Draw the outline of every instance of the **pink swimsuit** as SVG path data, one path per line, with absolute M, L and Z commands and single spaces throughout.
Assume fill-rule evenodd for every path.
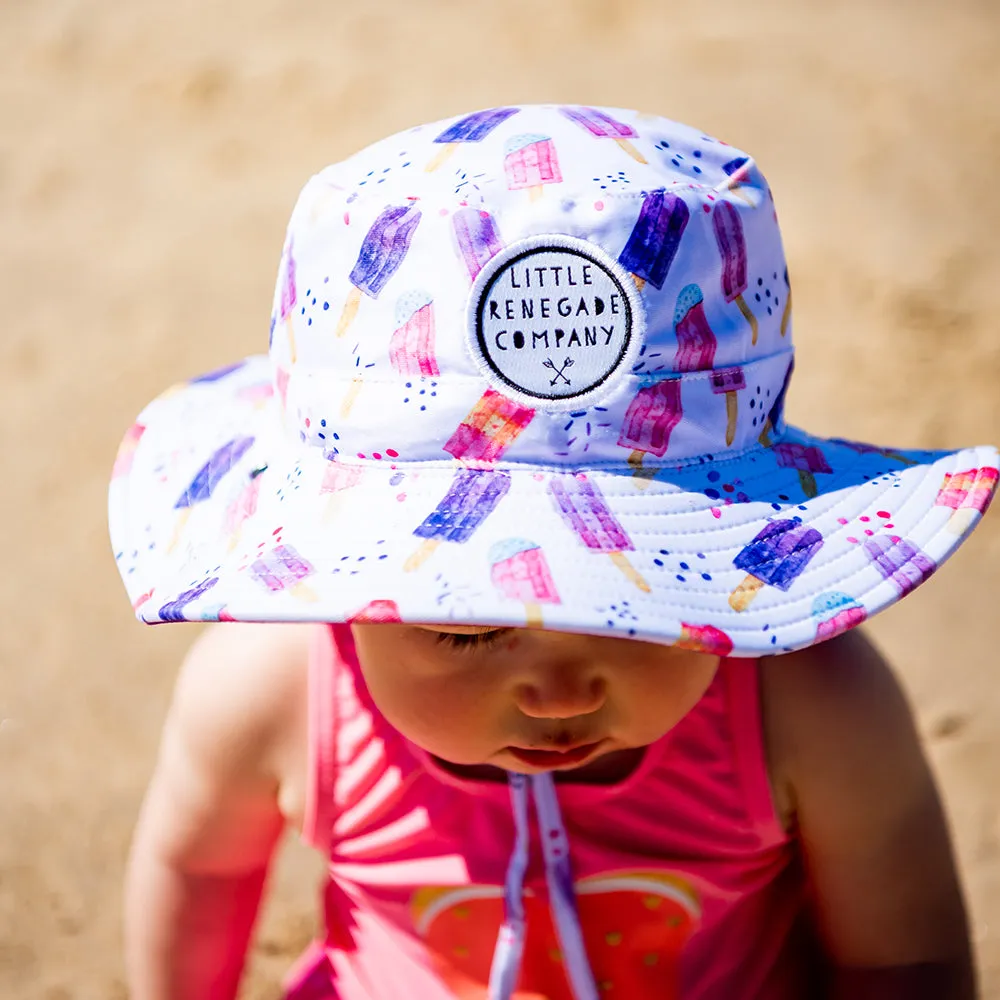
M 532 823 L 526 792 L 520 798 L 503 783 L 467 780 L 450 774 L 391 727 L 372 702 L 359 669 L 349 625 L 318 629 L 310 666 L 310 781 L 303 837 L 330 857 L 324 899 L 326 934 L 302 958 L 288 980 L 286 1000 L 445 1000 L 509 995 L 488 990 L 495 948 L 511 948 L 511 909 L 523 915 L 520 970 L 511 996 L 519 1000 L 580 1000 L 588 996 L 641 1000 L 789 1000 L 808 994 L 806 952 L 797 944 L 803 910 L 803 880 L 793 844 L 775 816 L 764 753 L 756 660 L 724 660 L 706 694 L 681 722 L 648 749 L 636 771 L 614 786 L 561 783 L 548 803 L 542 786 L 534 787 L 537 815 Z M 567 844 L 575 892 L 576 954 L 560 900 L 559 849 Z M 510 889 L 519 854 L 524 879 Z

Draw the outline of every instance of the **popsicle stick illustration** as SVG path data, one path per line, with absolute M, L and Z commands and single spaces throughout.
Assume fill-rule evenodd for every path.
M 780 442 L 773 445 L 773 451 L 777 457 L 779 466 L 798 470 L 800 485 L 807 498 L 816 498 L 818 491 L 814 473 L 829 474 L 833 472 L 821 450 L 816 446 L 806 446 L 796 442 Z
M 786 297 L 780 325 L 780 332 L 782 337 L 787 335 L 792 309 L 792 294 L 787 266 L 784 271 L 784 279 L 786 286 Z
M 746 389 L 745 373 L 741 367 L 736 366 L 728 369 L 721 369 L 712 373 L 710 379 L 713 395 L 725 395 L 727 419 L 726 434 L 726 444 L 731 446 L 734 441 L 738 418 L 738 402 L 737 393 Z
M 560 604 L 560 599 L 542 549 L 537 543 L 521 538 L 509 538 L 494 544 L 490 550 L 491 580 L 503 596 L 524 603 L 527 627 L 541 628 L 543 624 L 542 604 Z
M 320 495 L 326 497 L 322 518 L 324 523 L 328 523 L 334 519 L 343 505 L 345 492 L 353 488 L 359 484 L 363 476 L 363 469 L 361 465 L 348 464 L 337 460 L 330 460 L 325 468 L 320 488 Z
M 883 577 L 891 582 L 898 589 L 900 596 L 905 596 L 921 583 L 931 576 L 937 567 L 935 562 L 915 544 L 907 539 L 884 535 L 876 535 L 864 541 L 864 551 Z
M 730 201 L 718 201 L 713 211 L 712 218 L 717 245 L 722 259 L 722 271 L 721 278 L 723 295 L 727 303 L 735 302 L 750 325 L 752 333 L 752 344 L 756 345 L 758 337 L 758 321 L 743 297 L 743 292 L 748 288 L 747 265 L 747 251 L 742 222 L 737 209 Z
M 723 631 L 711 625 L 700 625 L 681 623 L 681 637 L 673 644 L 677 648 L 712 655 L 724 658 L 730 655 L 733 649 L 732 639 Z
M 372 298 L 377 299 L 382 290 L 401 265 L 409 249 L 414 233 L 421 219 L 421 211 L 412 203 L 400 206 L 390 206 L 380 214 L 367 233 L 362 243 L 356 263 L 349 276 L 352 285 L 335 332 L 338 338 L 344 335 L 357 313 L 363 292 Z
M 634 544 L 607 506 L 606 501 L 597 486 L 583 475 L 552 475 L 547 488 L 562 519 L 590 551 L 606 554 L 621 572 L 641 591 L 649 593 L 651 588 L 641 574 L 631 564 L 624 553 L 635 550 Z
M 626 153 L 639 163 L 644 164 L 648 162 L 629 140 L 638 138 L 638 134 L 631 126 L 619 121 L 599 110 L 587 107 L 561 107 L 561 113 L 594 136 L 600 138 L 610 138 Z
M 295 339 L 293 314 L 298 301 L 296 281 L 296 267 L 294 253 L 293 239 L 289 236 L 282 263 L 282 275 L 279 294 L 279 313 L 280 319 L 284 325 L 288 336 L 290 363 L 295 364 L 297 357 L 297 352 Z
M 509 191 L 528 189 L 530 202 L 534 202 L 541 198 L 546 184 L 561 183 L 562 179 L 556 150 L 551 137 L 538 134 L 521 134 L 509 138 L 505 144 L 504 167 Z
M 396 328 L 390 340 L 389 349 L 390 362 L 394 370 L 401 374 L 432 377 L 441 374 L 434 354 L 435 340 L 435 320 L 434 307 L 430 294 L 423 290 L 413 290 L 399 297 L 395 311 Z
M 316 573 L 314 567 L 290 545 L 283 544 L 276 547 L 253 562 L 249 568 L 251 576 L 273 593 L 286 591 L 298 600 L 311 603 L 319 599 L 314 589 L 304 582 Z
M 935 505 L 951 508 L 953 512 L 946 526 L 948 532 L 960 536 L 967 533 L 971 526 L 983 516 L 988 508 L 996 491 L 999 473 L 996 468 L 987 466 L 944 475 L 944 480 L 935 500 Z
M 173 535 L 166 549 L 168 553 L 174 551 L 188 521 L 191 511 L 196 505 L 209 499 L 222 480 L 243 456 L 253 444 L 255 439 L 251 435 L 230 440 L 215 451 L 197 473 L 173 507 L 181 512 L 175 523 Z
M 443 450 L 460 460 L 477 463 L 492 463 L 499 460 L 533 418 L 535 411 L 519 404 L 492 389 L 487 389 L 444 446 Z
M 668 449 L 671 433 L 683 416 L 680 379 L 664 379 L 640 388 L 627 409 L 618 440 L 618 445 L 632 449 L 627 462 L 633 471 L 633 476 L 648 482 L 636 484 L 643 489 L 656 474 L 657 469 L 650 470 L 642 464 L 647 453 L 662 458 Z
M 823 545 L 823 538 L 817 530 L 793 519 L 776 519 L 768 523 L 734 559 L 734 565 L 748 574 L 729 597 L 729 605 L 737 612 L 745 611 L 766 584 L 786 592 Z
M 362 344 L 358 343 L 353 352 L 355 360 L 355 373 L 341 402 L 339 414 L 342 419 L 348 418 L 364 384 L 361 373 L 362 369 L 360 352 Z
M 723 171 L 728 175 L 728 180 L 721 183 L 715 187 L 717 192 L 729 191 L 752 207 L 756 207 L 754 203 L 748 196 L 741 192 L 740 187 L 748 178 L 754 162 L 750 157 L 742 156 L 729 161 L 722 166 Z
M 689 210 L 683 199 L 662 189 L 649 192 L 644 195 L 640 213 L 627 242 L 618 259 L 622 266 L 631 273 L 638 290 L 642 291 L 647 281 L 658 289 L 662 288 L 676 255 L 690 216 Z
M 511 486 L 509 474 L 501 470 L 461 468 L 457 470 L 450 487 L 445 496 L 437 506 L 412 533 L 422 541 L 418 548 L 404 563 L 404 571 L 412 572 L 420 568 L 437 549 L 442 542 L 465 543 L 505 496 Z
M 867 617 L 867 611 L 856 599 L 842 592 L 836 591 L 828 591 L 815 598 L 812 607 L 812 616 L 817 622 L 816 640 L 821 641 L 842 634 L 864 622 Z
M 440 144 L 441 148 L 425 168 L 426 172 L 433 172 L 440 168 L 463 142 L 480 142 L 502 123 L 519 112 L 519 108 L 502 107 L 476 112 L 460 119 L 449 126 L 432 141 L 436 144 Z
M 782 385 L 769 410 L 758 438 L 759 443 L 763 446 L 768 448 L 772 447 L 771 432 L 780 426 L 783 416 L 787 394 L 794 368 L 794 359 L 791 359 L 782 381 Z
M 468 271 L 472 282 L 488 261 L 504 247 L 494 219 L 487 211 L 468 207 L 458 209 L 452 216 L 452 223 L 460 253 Z

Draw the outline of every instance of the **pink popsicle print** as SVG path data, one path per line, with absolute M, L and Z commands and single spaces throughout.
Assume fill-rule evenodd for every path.
M 639 134 L 630 126 L 597 109 L 586 107 L 562 107 L 562 114 L 594 136 L 600 138 L 610 138 L 625 152 L 639 163 L 644 164 L 648 162 L 629 140 L 637 138 Z
M 745 373 L 741 367 L 737 366 L 713 372 L 710 378 L 713 395 L 725 395 L 727 417 L 726 440 L 727 445 L 731 445 L 735 437 L 738 417 L 738 404 L 737 393 L 746 389 Z
M 238 546 L 242 531 L 243 524 L 256 513 L 261 485 L 261 474 L 264 470 L 253 473 L 251 479 L 236 498 L 227 507 L 223 523 L 223 529 L 229 533 L 228 551 L 232 551 Z
M 249 568 L 251 576 L 273 593 L 286 591 L 298 599 L 311 602 L 318 600 L 318 595 L 304 581 L 316 573 L 314 567 L 291 546 L 282 544 L 257 559 Z
M 682 417 L 681 386 L 679 379 L 664 379 L 641 388 L 631 402 L 626 413 L 618 441 L 620 446 L 632 449 L 628 461 L 633 470 L 633 475 L 648 480 L 657 474 L 643 467 L 644 456 L 649 453 L 661 458 L 666 453 L 673 428 L 677 426 Z
M 935 506 L 951 507 L 953 512 L 946 527 L 951 534 L 964 535 L 969 529 L 988 509 L 997 488 L 999 473 L 997 468 L 986 466 L 945 475 L 942 486 L 935 500 Z
M 674 367 L 677 372 L 706 371 L 712 369 L 717 347 L 716 337 L 709 325 L 704 309 L 704 295 L 697 284 L 688 284 L 679 293 L 674 315 L 674 325 L 677 338 L 677 348 Z
M 681 637 L 673 644 L 678 648 L 720 657 L 727 657 L 732 652 L 733 646 L 732 640 L 725 632 L 711 625 L 697 625 L 685 623 L 681 623 Z
M 490 549 L 491 577 L 493 583 L 504 597 L 523 602 L 525 609 L 527 627 L 543 627 L 542 604 L 559 604 L 560 599 L 542 549 L 537 543 L 519 538 L 510 538 L 494 544 Z
M 421 290 L 409 292 L 400 297 L 395 310 L 396 328 L 390 340 L 389 350 L 390 362 L 394 370 L 401 374 L 420 376 L 438 376 L 440 372 L 434 353 L 435 335 L 434 305 L 428 292 Z
M 722 289 L 726 303 L 735 302 L 752 328 L 752 344 L 756 345 L 758 337 L 758 322 L 742 295 L 748 286 L 747 265 L 747 250 L 743 227 L 738 210 L 730 201 L 718 201 L 712 214 L 713 227 L 722 262 Z
M 370 602 L 348 618 L 348 623 L 402 623 L 403 620 L 396 602 L 390 599 L 377 599 Z
M 112 471 L 112 480 L 130 472 L 138 445 L 146 429 L 145 425 L 134 423 L 126 434 L 119 447 Z
M 442 449 L 462 461 L 492 463 L 500 459 L 517 437 L 532 420 L 535 410 L 516 403 L 493 389 L 487 389 L 483 395 L 446 443 Z
M 401 265 L 409 249 L 414 233 L 421 219 L 421 211 L 412 201 L 403 205 L 387 207 L 378 217 L 368 231 L 362 243 L 357 260 L 349 276 L 352 285 L 336 330 L 336 337 L 342 337 L 358 312 L 362 291 L 375 300 Z
M 285 327 L 288 339 L 291 364 L 296 362 L 296 347 L 293 316 L 294 310 L 297 303 L 296 268 L 294 253 L 293 239 L 289 236 L 282 263 L 282 276 L 280 287 L 279 316 Z
M 867 612 L 863 605 L 849 595 L 836 591 L 828 591 L 815 598 L 812 608 L 812 616 L 817 622 L 816 641 L 823 641 L 850 630 L 866 620 Z
M 831 474 L 832 470 L 818 446 L 807 446 L 794 442 L 780 442 L 773 445 L 773 450 L 777 457 L 779 467 L 798 469 L 800 484 L 807 498 L 815 498 L 818 492 L 814 473 Z
M 363 469 L 361 465 L 348 464 L 337 460 L 331 460 L 326 465 L 320 487 L 320 494 L 327 497 L 325 508 L 323 515 L 323 521 L 328 523 L 339 511 L 342 506 L 345 492 L 353 488 L 359 484 L 363 476 Z
M 901 596 L 905 596 L 926 579 L 936 570 L 936 563 L 913 543 L 906 539 L 884 535 L 876 535 L 864 541 L 864 551 L 883 577 L 895 585 Z
M 548 484 L 548 490 L 562 519 L 590 551 L 607 554 L 622 573 L 642 591 L 649 593 L 651 589 L 643 577 L 630 563 L 624 553 L 635 550 L 634 544 L 609 509 L 598 487 L 585 476 L 581 475 L 553 475 Z
M 470 276 L 470 280 L 474 280 L 488 261 L 504 247 L 494 219 L 488 211 L 467 207 L 458 209 L 453 215 L 452 222 L 460 253 Z
M 555 147 L 550 137 L 537 134 L 523 134 L 509 138 L 505 144 L 505 155 L 504 166 L 509 191 L 528 189 L 530 202 L 537 201 L 543 194 L 544 185 L 563 182 Z

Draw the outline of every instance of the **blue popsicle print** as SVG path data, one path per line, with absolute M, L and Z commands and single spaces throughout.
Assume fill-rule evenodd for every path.
M 178 509 L 189 508 L 208 499 L 223 478 L 240 459 L 252 445 L 255 439 L 251 436 L 232 439 L 215 451 L 206 463 L 198 472 L 174 506 Z
M 824 541 L 817 530 L 794 519 L 776 519 L 768 523 L 734 559 L 734 566 L 749 574 L 730 596 L 729 603 L 736 612 L 745 610 L 763 586 L 767 584 L 786 592 L 822 546 Z

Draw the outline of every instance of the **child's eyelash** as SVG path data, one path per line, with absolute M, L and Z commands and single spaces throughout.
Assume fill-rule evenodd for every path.
M 497 642 L 505 630 L 497 629 L 489 632 L 477 633 L 457 633 L 443 632 L 438 634 L 437 638 L 438 642 L 460 649 L 471 649 L 476 647 L 487 646 Z

